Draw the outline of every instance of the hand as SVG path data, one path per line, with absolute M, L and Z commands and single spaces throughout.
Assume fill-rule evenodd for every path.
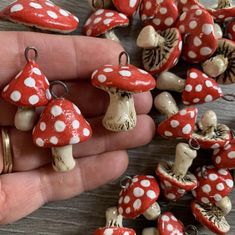
M 0 86 L 1 90 L 25 65 L 24 51 L 27 46 L 34 46 L 38 49 L 39 57 L 37 62 L 42 70 L 50 80 L 64 80 L 69 88 L 69 99 L 77 105 L 91 125 L 93 130 L 93 136 L 91 140 L 74 146 L 74 156 L 77 160 L 75 169 L 67 173 L 60 173 L 53 171 L 51 164 L 51 154 L 50 149 L 37 148 L 33 143 L 31 133 L 20 132 L 13 127 L 14 116 L 17 108 L 7 103 L 0 98 L 1 113 L 0 118 L 0 126 L 8 125 L 12 127 L 10 131 L 13 153 L 13 173 L 0 175 L 0 224 L 12 222 L 31 213 L 45 203 L 50 201 L 66 199 L 95 188 L 117 178 L 126 170 L 128 163 L 128 156 L 125 149 L 147 144 L 152 138 L 155 132 L 155 127 L 152 119 L 146 115 L 150 110 L 152 105 L 151 93 L 146 93 L 135 95 L 136 110 L 138 115 L 137 127 L 133 130 L 125 133 L 115 133 L 105 130 L 101 125 L 102 116 L 106 110 L 109 100 L 105 92 L 95 88 L 90 84 L 90 76 L 93 71 L 104 64 L 118 64 L 118 54 L 123 50 L 120 45 L 106 40 L 77 36 L 62 36 L 32 33 L 1 32 L 0 45 Z M 0 144 L 0 172 L 2 171 L 3 165 L 2 147 Z

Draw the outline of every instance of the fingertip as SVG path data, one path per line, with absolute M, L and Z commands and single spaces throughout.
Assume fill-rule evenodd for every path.
M 136 111 L 139 114 L 145 114 L 149 113 L 151 109 L 153 104 L 153 100 L 152 96 L 150 92 L 142 92 L 144 93 L 135 94 L 134 96 Z

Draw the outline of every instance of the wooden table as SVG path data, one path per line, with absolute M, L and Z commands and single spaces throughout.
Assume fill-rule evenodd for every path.
M 97 227 L 105 225 L 105 219 L 104 217 L 106 208 L 115 205 L 117 202 L 118 193 L 120 189 L 119 179 L 98 189 L 83 194 L 69 200 L 53 203 L 49 203 L 25 218 L 10 225 L 1 226 L 0 230 L 0 234 L 37 234 L 50 235 L 54 234 L 69 235 L 91 235 Z M 167 141 L 160 138 L 155 138 L 149 145 L 135 149 L 129 150 L 130 164 L 128 169 L 125 173 L 126 175 L 145 174 L 153 174 L 157 163 L 162 160 L 170 160 L 174 158 L 176 141 Z M 125 29 L 121 29 L 117 32 L 126 50 L 131 54 L 132 62 L 138 65 L 140 64 L 140 55 L 141 51 L 135 46 L 135 40 L 140 30 L 139 21 L 137 17 L 133 22 L 131 27 Z M 209 109 L 215 110 L 221 123 L 225 123 L 234 129 L 235 125 L 234 121 L 235 113 L 234 104 L 221 100 L 208 104 L 200 105 L 199 110 L 199 116 L 205 111 Z M 68 1 L 64 0 L 54 0 L 55 3 L 76 14 L 80 19 L 82 26 L 90 13 L 86 0 L 72 0 Z M 188 206 L 191 199 L 191 196 L 186 196 L 182 201 L 168 205 L 164 210 L 170 210 L 187 225 L 195 222 Z M 146 222 L 142 217 L 134 221 L 126 221 L 125 225 L 135 228 L 138 234 L 141 234 L 141 228 L 149 226 L 154 226 L 156 222 Z M 201 165 L 204 163 L 209 163 L 211 152 L 202 151 L 193 166 Z M 24 26 L 0 22 L 0 30 L 27 30 Z M 231 225 L 231 230 L 230 235 L 235 234 L 235 209 L 226 217 Z M 230 86 L 222 87 L 225 93 L 233 93 L 235 89 L 235 84 Z M 200 227 L 199 235 L 208 234 L 213 234 Z M 2 0 L 0 3 L 0 9 L 12 1 Z M 235 206 L 235 191 L 231 196 L 234 208 Z M 152 115 L 157 122 L 159 117 L 153 110 Z M 81 27 L 80 28 L 75 34 L 79 34 Z

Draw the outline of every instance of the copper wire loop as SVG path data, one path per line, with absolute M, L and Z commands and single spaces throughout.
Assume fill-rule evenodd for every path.
M 3 154 L 3 167 L 2 174 L 5 174 L 12 173 L 13 169 L 13 156 L 12 152 L 11 143 L 9 135 L 9 131 L 7 127 L 6 129 L 5 127 L 1 129 L 2 138 Z

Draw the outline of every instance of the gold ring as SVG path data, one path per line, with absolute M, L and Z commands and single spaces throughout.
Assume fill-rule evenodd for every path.
M 13 156 L 12 151 L 10 138 L 9 133 L 9 129 L 4 127 L 1 130 L 2 137 L 3 155 L 3 167 L 2 174 L 5 174 L 12 173 L 13 169 Z

